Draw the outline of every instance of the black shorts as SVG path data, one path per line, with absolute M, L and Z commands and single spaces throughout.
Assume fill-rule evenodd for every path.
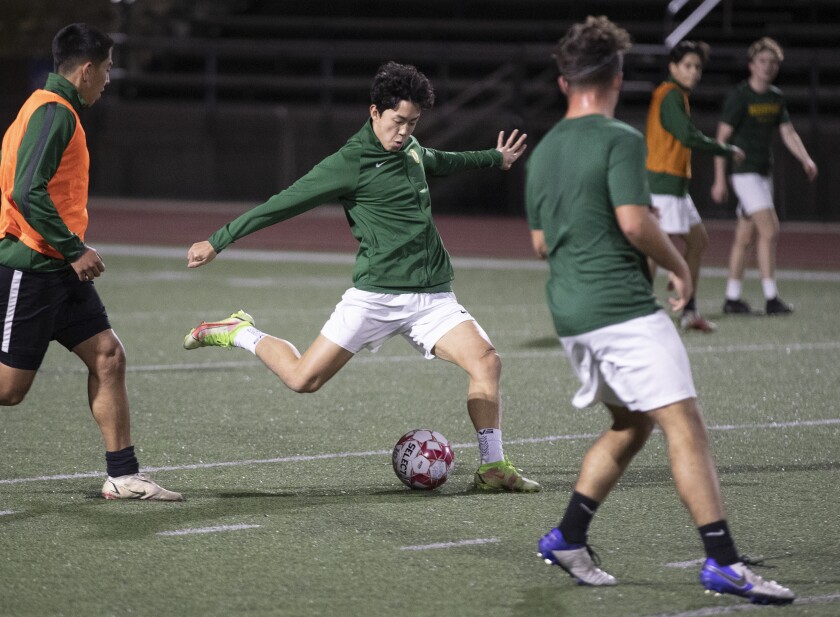
M 105 308 L 92 281 L 79 281 L 75 271 L 71 268 L 56 272 L 44 273 L 16 270 L 0 265 L 0 363 L 15 368 L 30 370 L 37 370 L 43 360 L 50 342 L 56 340 L 69 350 L 95 335 L 111 328 Z

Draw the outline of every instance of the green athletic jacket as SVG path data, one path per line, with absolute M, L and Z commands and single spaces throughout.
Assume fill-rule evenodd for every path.
M 432 219 L 430 195 L 426 175 L 442 176 L 464 170 L 496 166 L 502 164 L 502 154 L 495 149 L 453 153 L 425 148 L 412 136 L 399 152 L 389 152 L 383 148 L 368 121 L 343 147 L 323 160 L 288 188 L 219 229 L 208 240 L 218 254 L 233 242 L 260 229 L 288 219 L 325 203 L 338 201 L 344 208 L 352 233 L 359 243 L 353 274 L 353 285 L 360 290 L 387 293 L 405 293 L 450 291 L 453 274 L 450 259 Z

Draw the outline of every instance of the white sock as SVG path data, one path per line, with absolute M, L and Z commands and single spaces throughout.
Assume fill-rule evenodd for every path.
M 765 299 L 769 300 L 774 298 L 778 296 L 778 292 L 776 283 L 774 279 L 761 279 L 762 287 Z
M 252 326 L 248 326 L 237 331 L 234 337 L 233 345 L 242 348 L 256 355 L 256 346 L 262 338 L 267 335 Z
M 504 459 L 502 443 L 502 429 L 492 428 L 478 430 L 477 435 L 481 460 L 481 464 L 491 463 L 501 461 Z
M 742 283 L 740 280 L 731 278 L 727 280 L 726 292 L 725 293 L 726 299 L 731 300 L 736 300 L 740 299 L 742 291 Z

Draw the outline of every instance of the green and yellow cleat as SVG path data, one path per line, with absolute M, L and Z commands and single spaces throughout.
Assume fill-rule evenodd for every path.
M 203 322 L 187 334 L 184 340 L 184 348 L 190 350 L 205 346 L 232 347 L 236 332 L 243 328 L 255 325 L 254 319 L 246 312 L 239 310 L 228 318 L 217 322 Z
M 503 461 L 488 463 L 480 466 L 474 475 L 474 484 L 476 489 L 484 491 L 503 491 L 532 493 L 541 491 L 541 484 L 523 477 L 506 456 Z

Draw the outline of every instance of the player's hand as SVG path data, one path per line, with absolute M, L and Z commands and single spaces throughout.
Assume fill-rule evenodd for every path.
M 809 158 L 803 164 L 803 168 L 809 181 L 814 181 L 818 174 L 818 170 L 816 165 L 813 160 Z
M 675 295 L 669 296 L 668 301 L 674 313 L 681 311 L 687 303 L 693 292 L 692 285 L 690 278 L 685 278 L 678 276 L 669 271 L 669 283 L 668 287 Z
M 532 230 L 531 235 L 532 247 L 537 258 L 543 260 L 547 259 L 548 252 L 544 232 L 543 230 Z
M 731 156 L 734 165 L 739 165 L 744 162 L 746 158 L 746 154 L 743 149 L 737 146 L 733 145 L 731 146 L 732 150 Z
M 80 281 L 88 281 L 100 276 L 105 270 L 105 266 L 98 253 L 93 247 L 85 247 L 85 250 L 79 258 L 71 264 Z
M 500 167 L 503 170 L 509 170 L 513 164 L 518 160 L 527 148 L 525 141 L 528 135 L 523 133 L 517 140 L 518 129 L 514 129 L 506 141 L 504 131 L 500 131 L 498 136 L 496 149 L 502 153 L 503 161 Z
M 728 198 L 728 185 L 725 178 L 721 182 L 715 181 L 711 188 L 711 195 L 714 202 L 721 204 L 726 202 Z
M 214 259 L 217 254 L 210 243 L 207 241 L 203 241 L 195 243 L 191 246 L 188 252 L 188 268 L 195 268 L 205 265 Z

